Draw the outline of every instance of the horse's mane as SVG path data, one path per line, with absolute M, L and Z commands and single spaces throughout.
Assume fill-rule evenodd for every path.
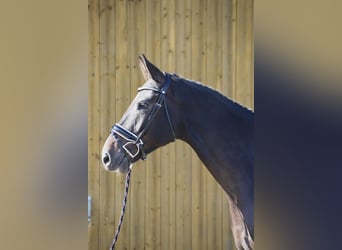
M 248 119 L 253 119 L 254 117 L 254 112 L 250 109 L 240 104 L 225 96 L 218 91 L 210 87 L 199 82 L 181 77 L 175 74 L 174 76 L 175 76 L 181 81 L 185 82 L 185 83 L 190 85 L 201 92 L 207 93 L 208 94 L 217 100 L 223 105 L 228 107 L 230 110 L 235 111 L 234 113 L 245 117 Z

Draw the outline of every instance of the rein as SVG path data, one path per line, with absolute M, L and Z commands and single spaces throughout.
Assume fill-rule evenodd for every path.
M 145 160 L 147 155 L 143 147 L 144 144 L 141 138 L 143 137 L 149 127 L 156 116 L 161 107 L 165 106 L 164 107 L 166 115 L 172 134 L 172 141 L 174 141 L 176 137 L 172 124 L 167 106 L 166 99 L 166 93 L 170 86 L 170 76 L 167 74 L 165 75 L 166 81 L 164 85 L 161 89 L 149 87 L 144 87 L 138 88 L 138 91 L 148 90 L 153 91 L 159 93 L 159 97 L 157 101 L 151 111 L 148 117 L 147 122 L 143 130 L 138 135 L 126 129 L 118 123 L 112 127 L 111 132 L 114 136 L 118 136 L 122 138 L 127 142 L 121 146 L 124 151 L 128 155 L 133 159 L 141 152 L 141 159 Z M 130 179 L 132 168 L 130 167 L 126 176 L 125 187 L 121 212 L 118 225 L 116 231 L 110 250 L 114 250 L 121 228 L 126 208 Z M 128 146 L 133 145 L 136 147 L 136 152 L 132 152 Z
M 125 212 L 127 201 L 129 187 L 131 171 L 132 171 L 131 167 L 130 167 L 128 172 L 126 176 L 125 187 L 124 193 L 123 200 L 122 208 L 119 220 L 119 224 L 118 224 L 114 238 L 112 244 L 110 248 L 110 250 L 114 250 L 115 248 L 116 243 L 121 229 L 121 225 L 122 225 Z

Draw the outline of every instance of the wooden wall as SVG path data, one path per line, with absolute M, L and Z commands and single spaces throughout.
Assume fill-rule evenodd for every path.
M 92 197 L 92 214 L 88 229 L 88 237 L 89 249 L 108 249 L 112 241 L 120 213 L 124 186 L 124 176 L 106 172 L 100 165 L 100 152 L 111 126 L 118 121 L 136 94 L 136 89 L 144 83 L 137 61 L 138 54 L 144 53 L 151 62 L 168 72 L 175 72 L 188 78 L 202 82 L 219 90 L 229 97 L 253 109 L 253 0 L 88 0 L 89 16 L 89 118 L 88 122 L 89 138 L 89 172 L 88 185 L 89 193 Z M 117 249 L 172 249 L 176 250 L 201 249 L 232 249 L 233 244 L 229 227 L 228 205 L 225 195 L 189 146 L 181 142 L 175 142 L 149 155 L 146 161 L 135 164 L 132 175 L 128 206 Z

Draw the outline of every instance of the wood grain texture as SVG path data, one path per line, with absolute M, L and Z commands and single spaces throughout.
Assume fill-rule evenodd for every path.
M 100 140 L 100 108 L 99 71 L 99 62 L 100 58 L 99 49 L 99 22 L 98 15 L 99 11 L 98 6 L 99 5 L 98 0 L 89 0 L 88 3 L 88 47 L 89 52 L 88 57 L 88 101 L 88 158 L 88 195 L 90 195 L 92 199 L 92 204 L 91 219 L 88 225 L 88 249 L 98 249 L 99 237 L 99 178 L 100 164 L 99 160 Z
M 89 22 L 89 115 L 88 121 L 89 145 L 88 188 L 93 200 L 91 221 L 88 225 L 88 249 L 108 249 L 112 241 L 121 209 L 125 176 L 104 171 L 100 163 L 100 153 L 105 139 L 111 126 L 119 120 L 136 94 L 136 89 L 144 83 L 136 58 L 142 53 L 163 71 L 172 72 L 203 83 L 220 91 L 225 95 L 253 109 L 254 88 L 253 75 L 254 66 L 253 29 L 253 0 L 174 0 L 88 0 Z M 229 225 L 228 202 L 224 193 L 190 147 L 183 142 L 177 141 L 157 150 L 148 156 L 147 160 L 136 163 L 133 168 L 128 204 L 124 221 L 117 245 L 118 249 L 164 249 L 168 250 L 209 249 L 233 249 L 233 242 Z
M 114 11 L 113 0 L 99 0 L 99 25 L 100 37 L 99 41 L 100 53 L 100 80 L 99 84 L 100 92 L 100 150 L 108 133 L 111 120 L 115 118 L 113 108 L 115 107 L 112 93 L 115 86 L 115 74 L 114 69 L 115 57 L 114 59 L 115 48 L 113 43 L 115 35 Z M 117 219 L 115 212 L 115 189 L 117 183 L 112 175 L 108 175 L 104 169 L 100 167 L 99 206 L 99 249 L 109 248 L 112 240 L 112 236 Z

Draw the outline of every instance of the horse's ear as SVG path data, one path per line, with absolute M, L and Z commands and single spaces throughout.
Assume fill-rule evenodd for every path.
M 152 78 L 152 79 L 156 81 L 157 83 L 162 84 L 164 83 L 164 79 L 165 77 L 163 73 L 154 65 L 149 61 L 148 61 L 146 57 L 143 54 L 139 56 L 139 65 L 144 77 L 146 81 Z

